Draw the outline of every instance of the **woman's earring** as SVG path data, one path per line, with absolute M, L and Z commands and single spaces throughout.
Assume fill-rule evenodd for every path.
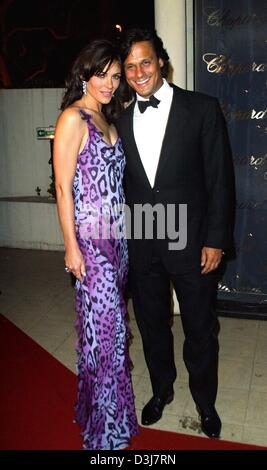
M 84 79 L 82 82 L 82 86 L 83 94 L 86 95 L 87 95 L 87 91 L 86 82 Z

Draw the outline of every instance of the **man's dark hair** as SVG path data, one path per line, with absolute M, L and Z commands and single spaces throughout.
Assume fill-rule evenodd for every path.
M 122 61 L 124 62 L 126 58 L 130 52 L 133 45 L 135 43 L 143 41 L 149 41 L 151 44 L 158 58 L 161 58 L 164 64 L 161 68 L 161 73 L 163 78 L 167 78 L 169 71 L 170 65 L 169 60 L 169 56 L 166 50 L 163 45 L 163 41 L 161 39 L 157 34 L 156 30 L 137 26 L 129 29 L 122 33 L 120 49 L 121 51 Z

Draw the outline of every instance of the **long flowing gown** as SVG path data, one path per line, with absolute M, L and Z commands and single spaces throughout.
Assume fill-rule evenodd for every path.
M 138 433 L 138 426 L 135 411 L 133 391 L 130 372 L 130 363 L 127 344 L 130 335 L 126 321 L 126 303 L 123 295 L 127 279 L 128 269 L 128 260 L 127 241 L 125 237 L 125 221 L 123 207 L 125 200 L 122 182 L 125 160 L 120 138 L 112 146 L 105 142 L 100 131 L 94 125 L 90 115 L 81 110 L 81 118 L 87 122 L 89 136 L 84 148 L 78 156 L 73 188 L 76 232 L 78 243 L 86 264 L 86 276 L 82 283 L 76 280 L 76 304 L 77 318 L 75 324 L 78 336 L 77 348 L 78 394 L 75 410 L 75 421 L 81 426 L 85 449 L 96 450 L 114 450 L 127 447 L 132 436 Z

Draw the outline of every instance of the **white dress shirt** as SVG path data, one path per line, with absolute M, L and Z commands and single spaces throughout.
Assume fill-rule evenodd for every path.
M 135 140 L 144 169 L 151 186 L 154 187 L 154 183 L 162 145 L 173 96 L 173 89 L 164 78 L 163 80 L 163 85 L 154 95 L 160 102 L 158 108 L 148 107 L 144 113 L 140 113 L 137 101 L 135 105 L 133 119 L 133 127 Z M 145 100 L 136 93 L 137 100 Z

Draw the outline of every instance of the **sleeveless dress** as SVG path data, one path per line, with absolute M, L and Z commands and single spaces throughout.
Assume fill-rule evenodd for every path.
M 78 155 L 76 171 L 73 184 L 76 236 L 86 264 L 86 276 L 82 283 L 77 279 L 75 286 L 76 292 L 76 309 L 77 315 L 75 325 L 78 337 L 77 346 L 78 397 L 75 407 L 75 420 L 81 427 L 85 450 L 115 450 L 127 447 L 132 436 L 138 434 L 138 427 L 134 403 L 134 396 L 131 379 L 127 343 L 129 332 L 126 321 L 126 305 L 123 294 L 127 280 L 128 268 L 128 256 L 124 214 L 122 207 L 125 201 L 122 181 L 125 164 L 125 158 L 120 138 L 111 146 L 102 139 L 102 134 L 95 126 L 90 115 L 80 110 L 81 118 L 87 122 L 89 136 L 82 152 Z

